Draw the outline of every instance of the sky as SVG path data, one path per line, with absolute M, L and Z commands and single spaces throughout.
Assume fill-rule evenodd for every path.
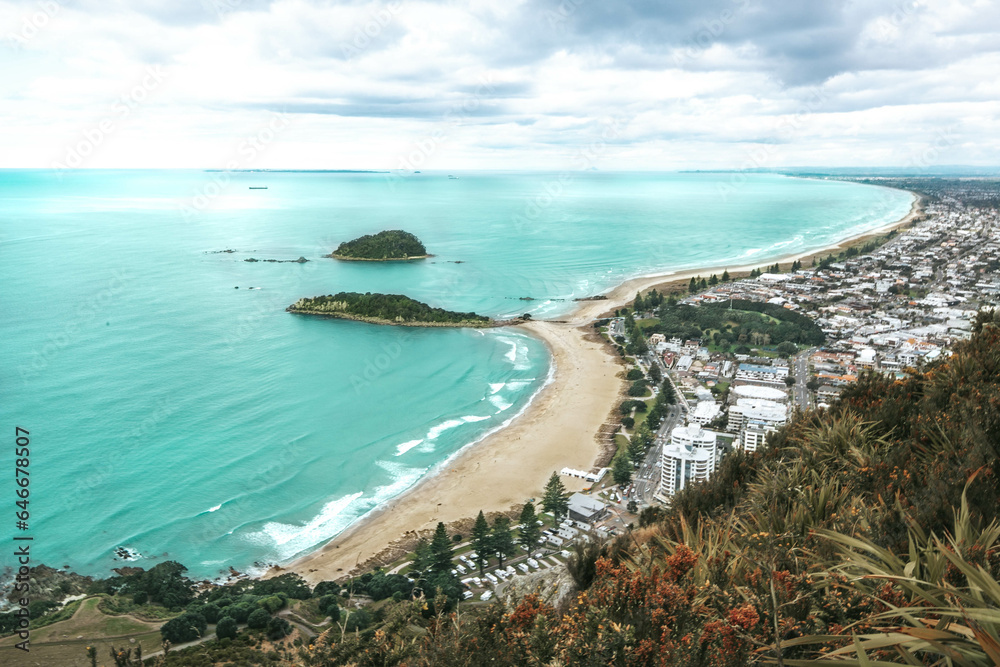
M 780 168 L 794 166 L 902 166 L 919 170 L 944 165 L 1000 165 L 1000 0 L 434 0 L 376 2 L 283 0 L 0 0 L 0 167 L 77 168 L 648 170 Z

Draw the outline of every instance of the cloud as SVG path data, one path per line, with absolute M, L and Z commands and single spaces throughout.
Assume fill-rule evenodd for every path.
M 595 0 L 417 1 L 191 0 L 175 3 L 115 0 L 0 0 L 0 44 L 7 65 L 0 91 L 0 166 L 46 166 L 131 94 L 149 67 L 163 67 L 166 80 L 136 103 L 84 166 L 206 166 L 274 110 L 289 114 L 293 122 L 264 159 L 269 167 L 389 167 L 430 133 L 446 128 L 447 140 L 426 167 L 560 168 L 611 119 L 623 127 L 602 158 L 605 168 L 723 167 L 738 163 L 752 146 L 774 146 L 773 161 L 799 164 L 891 159 L 902 140 L 918 143 L 944 124 L 955 126 L 954 162 L 995 160 L 1000 72 L 1000 16 L 990 0 L 812 0 L 700 0 L 599 2 Z

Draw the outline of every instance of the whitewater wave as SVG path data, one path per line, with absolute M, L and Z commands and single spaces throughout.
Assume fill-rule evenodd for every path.
M 414 447 L 420 444 L 425 440 L 422 439 L 418 439 L 405 442 L 397 445 L 397 451 L 395 456 L 399 456 L 405 453 Z
M 505 399 L 499 395 L 494 395 L 489 397 L 489 401 L 498 409 L 498 413 L 505 411 L 511 407 L 513 403 Z

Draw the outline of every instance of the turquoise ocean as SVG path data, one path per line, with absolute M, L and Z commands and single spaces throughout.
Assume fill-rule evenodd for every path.
M 174 558 L 200 578 L 287 561 L 314 548 L 521 412 L 550 376 L 550 361 L 543 343 L 518 331 L 396 328 L 291 315 L 283 309 L 301 297 L 347 291 L 402 293 L 437 306 L 501 317 L 530 312 L 537 318 L 564 316 L 577 298 L 602 293 L 630 277 L 698 266 L 761 264 L 788 253 L 814 249 L 905 216 L 913 199 L 909 193 L 862 185 L 768 175 L 611 173 L 422 173 L 407 175 L 363 173 L 0 170 L 0 414 L 10 437 L 5 469 L 12 469 L 15 424 L 32 434 L 30 529 L 35 561 L 106 577 L 120 547 L 137 554 L 140 567 Z M 421 237 L 434 258 L 403 264 L 351 263 L 322 258 L 342 241 L 384 229 L 405 229 Z M 245 258 L 293 260 L 303 255 L 309 263 L 244 262 Z M 3 522 L 0 534 L 9 538 L 13 522 Z

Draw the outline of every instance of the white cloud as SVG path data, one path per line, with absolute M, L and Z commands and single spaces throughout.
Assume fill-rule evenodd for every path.
M 63 160 L 111 119 L 113 126 L 81 162 L 86 167 L 215 167 L 275 112 L 287 112 L 291 124 L 256 159 L 255 168 L 398 168 L 421 142 L 433 142 L 422 168 L 563 168 L 615 118 L 623 128 L 601 157 L 600 168 L 655 169 L 740 167 L 748 153 L 767 146 L 768 166 L 812 164 L 893 164 L 950 127 L 946 163 L 995 163 L 1000 146 L 997 101 L 1000 96 L 1000 18 L 992 2 L 980 0 L 879 0 L 867 3 L 722 0 L 607 4 L 584 0 L 345 2 L 198 0 L 180 2 L 0 1 L 0 53 L 5 67 L 0 89 L 0 167 L 46 167 Z M 163 81 L 147 87 L 150 66 L 163 69 Z

